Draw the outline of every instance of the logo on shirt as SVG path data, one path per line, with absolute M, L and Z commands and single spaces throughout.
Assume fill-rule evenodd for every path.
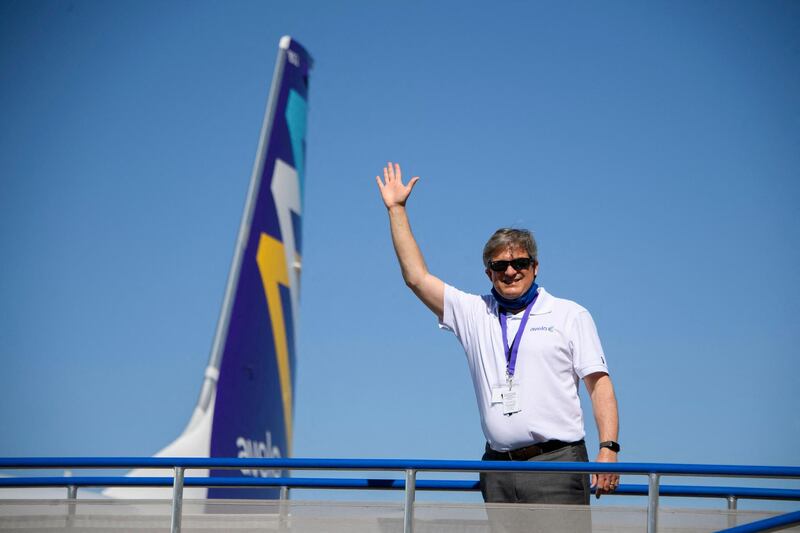
M 553 327 L 555 326 L 540 326 L 536 327 L 532 327 L 528 330 L 533 332 L 536 331 L 542 331 L 553 332 L 555 328 Z

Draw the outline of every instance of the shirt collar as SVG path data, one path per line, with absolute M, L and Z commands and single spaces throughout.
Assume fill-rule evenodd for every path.
M 532 315 L 540 315 L 552 312 L 553 304 L 553 298 L 543 287 L 539 287 L 537 298 L 530 313 Z

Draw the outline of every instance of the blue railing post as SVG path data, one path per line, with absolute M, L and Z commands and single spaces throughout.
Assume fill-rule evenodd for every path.
M 171 521 L 171 533 L 180 533 L 181 529 L 182 507 L 182 503 L 184 480 L 184 467 L 175 467 L 174 474 L 172 508 Z
M 734 495 L 730 495 L 726 497 L 727 504 L 727 508 L 729 512 L 727 519 L 728 528 L 733 528 L 736 524 L 736 517 L 735 512 L 737 508 L 737 497 Z
M 404 533 L 413 533 L 414 506 L 416 483 L 416 470 L 412 469 L 406 469 L 405 484 L 404 517 Z
M 287 486 L 283 485 L 280 489 L 279 504 L 279 516 L 278 531 L 283 532 L 288 530 L 288 500 L 289 490 Z
M 650 473 L 648 477 L 648 497 L 647 520 L 647 533 L 656 533 L 657 531 L 658 508 L 659 500 L 659 474 L 654 473 Z
M 727 502 L 727 506 L 728 510 L 736 510 L 737 508 L 737 497 L 733 495 L 730 495 L 726 498 Z
M 68 527 L 73 527 L 75 519 L 76 511 L 76 507 L 77 493 L 78 487 L 75 485 L 67 485 L 68 510 L 68 514 L 67 521 Z

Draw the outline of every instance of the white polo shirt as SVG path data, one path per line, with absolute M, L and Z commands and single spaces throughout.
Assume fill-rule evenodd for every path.
M 438 326 L 454 333 L 465 350 L 479 409 L 484 436 L 495 451 L 506 451 L 554 439 L 569 442 L 579 441 L 585 435 L 578 389 L 579 380 L 592 373 L 608 371 L 596 328 L 588 311 L 574 302 L 554 297 L 540 287 L 520 342 L 513 381 L 518 392 L 520 412 L 504 416 L 503 404 L 491 390 L 508 386 L 506 378 L 506 359 L 496 300 L 490 295 L 478 296 L 463 292 L 445 284 L 443 321 Z M 524 312 L 509 316 L 507 322 L 509 342 L 513 342 Z

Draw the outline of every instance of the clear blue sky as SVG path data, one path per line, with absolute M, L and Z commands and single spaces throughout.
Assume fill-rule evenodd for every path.
M 413 226 L 433 273 L 466 291 L 488 290 L 480 259 L 481 246 L 496 227 L 514 225 L 533 229 L 540 243 L 540 283 L 555 295 L 575 300 L 593 312 L 620 400 L 622 460 L 798 465 L 800 304 L 800 4 L 793 2 L 651 2 L 557 3 L 415 2 L 394 6 L 360 2 L 56 2 L 0 1 L 0 363 L 0 455 L 150 455 L 175 438 L 188 420 L 202 382 L 252 165 L 279 38 L 289 33 L 317 59 L 310 88 L 302 292 L 294 454 L 303 457 L 389 457 L 476 459 L 484 444 L 463 351 L 401 282 L 374 177 L 388 158 L 402 163 L 407 174 L 422 176 L 409 205 Z M 586 415 L 590 450 L 598 442 L 590 414 Z

